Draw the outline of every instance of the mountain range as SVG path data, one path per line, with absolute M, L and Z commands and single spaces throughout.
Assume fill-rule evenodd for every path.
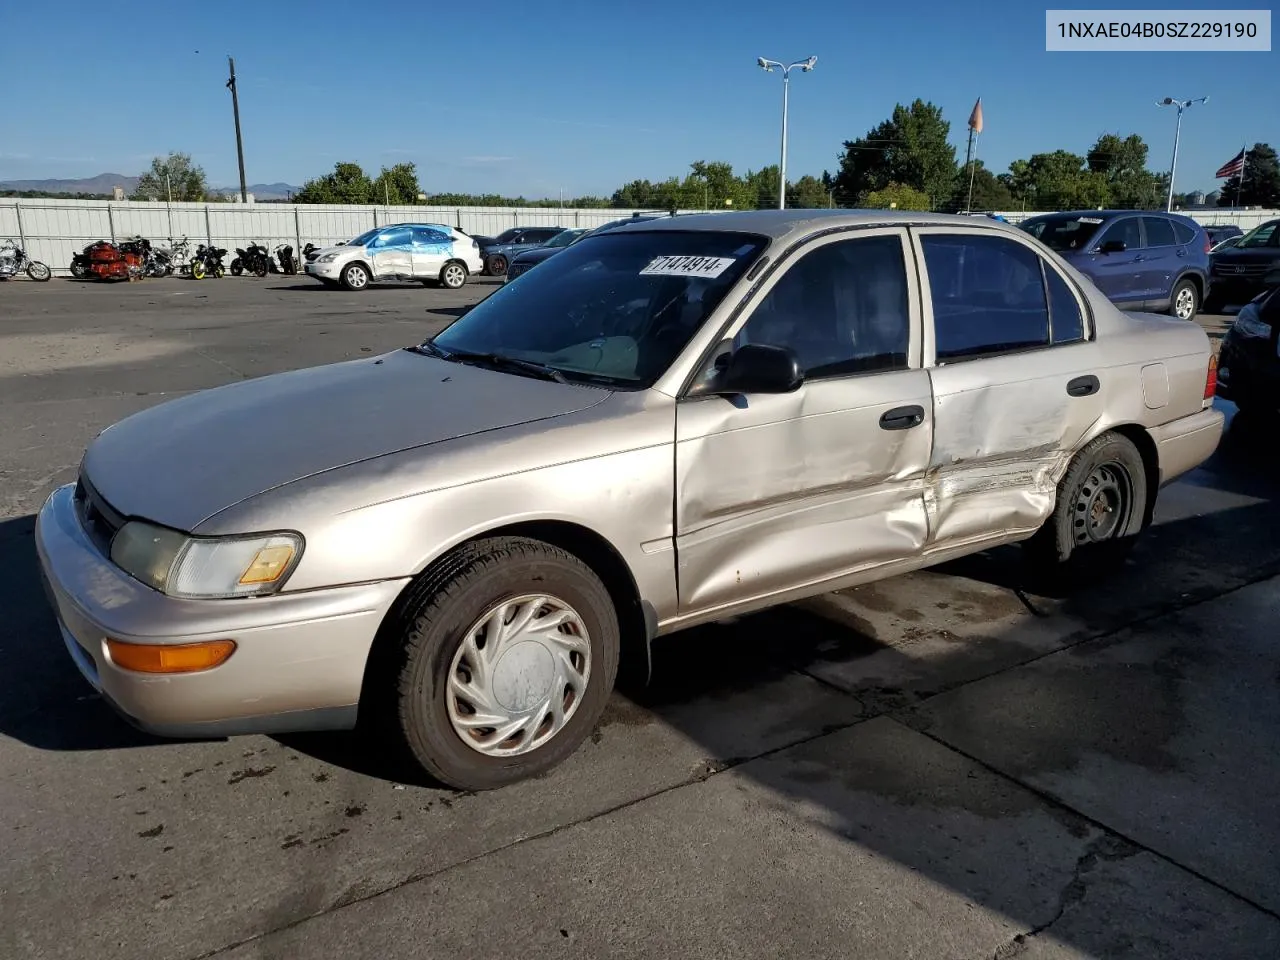
M 109 195 L 116 186 L 122 187 L 127 197 L 136 188 L 139 177 L 111 173 L 104 173 L 93 177 L 76 179 L 55 179 L 0 181 L 0 190 L 31 191 L 74 194 L 79 193 L 104 194 Z M 286 199 L 290 193 L 295 193 L 301 188 L 284 182 L 266 184 L 249 184 L 247 190 L 259 200 Z M 238 186 L 212 188 L 211 192 L 221 194 L 239 193 Z

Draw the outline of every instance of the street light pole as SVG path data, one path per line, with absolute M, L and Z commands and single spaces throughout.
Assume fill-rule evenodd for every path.
M 804 60 L 785 65 L 777 61 L 758 58 L 756 63 L 767 72 L 772 72 L 775 67 L 782 71 L 783 79 L 783 102 L 780 159 L 779 209 L 786 209 L 786 170 L 788 127 L 789 89 L 789 74 L 792 68 L 800 67 L 804 73 L 812 71 L 818 57 L 812 56 Z
M 241 194 L 242 203 L 247 203 L 247 193 L 240 121 L 238 106 L 238 97 L 234 63 L 233 57 L 228 56 L 230 75 L 226 85 L 231 90 L 233 101 L 233 108 L 237 146 Z
M 1171 165 L 1169 186 L 1166 205 L 1166 212 L 1171 212 L 1174 190 L 1174 184 L 1180 137 L 1180 130 L 1183 112 L 1191 105 L 1197 103 L 1206 103 L 1210 97 L 1206 96 L 1200 98 L 1185 100 L 1179 100 L 1167 97 L 1157 103 L 1157 105 L 1172 105 L 1177 107 L 1177 117 Z

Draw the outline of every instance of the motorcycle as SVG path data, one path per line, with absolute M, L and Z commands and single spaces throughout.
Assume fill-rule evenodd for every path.
M 232 260 L 230 270 L 234 276 L 238 276 L 247 271 L 260 278 L 265 277 L 270 270 L 270 257 L 266 247 L 254 241 L 246 248 L 236 248 L 237 257 Z
M 164 270 L 163 276 L 169 276 L 176 272 L 187 272 L 192 255 L 188 238 L 184 236 L 181 240 L 175 242 L 173 238 L 169 238 L 170 247 L 155 249 L 155 257 L 163 264 Z
M 294 257 L 294 249 L 291 245 L 281 244 L 276 247 L 274 251 L 279 262 L 280 270 L 283 274 L 290 275 L 294 275 L 298 273 L 298 267 L 296 259 Z
M 119 244 L 119 249 L 126 255 L 136 255 L 141 263 L 141 272 L 143 277 L 163 277 L 173 272 L 168 257 L 157 252 L 153 247 L 149 240 L 136 235 Z
M 123 279 L 131 281 L 141 279 L 143 272 L 143 264 L 141 255 L 134 245 L 117 245 L 103 240 L 87 246 L 80 256 L 86 261 L 85 276 L 91 276 L 101 280 L 114 280 Z M 76 263 L 73 259 L 73 275 Z
M 209 245 L 199 244 L 190 264 L 191 277 L 195 279 L 201 279 L 211 275 L 217 278 L 223 277 L 226 271 L 222 261 L 228 250 Z
M 85 279 L 92 276 L 90 252 L 95 248 L 108 242 L 104 240 L 99 240 L 85 246 L 80 253 L 74 254 L 70 266 L 70 273 L 74 279 Z
M 49 267 L 40 261 L 31 260 L 22 248 L 10 240 L 0 246 L 0 279 L 8 279 L 16 275 L 20 272 L 25 272 L 30 279 L 41 282 L 47 282 L 51 277 L 51 271 Z

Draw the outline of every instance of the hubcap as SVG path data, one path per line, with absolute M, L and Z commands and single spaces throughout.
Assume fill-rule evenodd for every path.
M 547 595 L 526 595 L 495 604 L 467 630 L 451 663 L 446 696 L 449 720 L 456 734 L 473 750 L 492 757 L 508 757 L 526 753 L 545 744 L 569 722 L 584 697 L 590 675 L 590 644 L 587 630 L 579 614 L 563 601 Z
M 1177 316 L 1182 319 L 1188 319 L 1191 315 L 1194 302 L 1194 296 L 1192 291 L 1188 288 L 1184 288 L 1178 292 L 1175 308 Z
M 352 267 L 348 273 L 348 283 L 354 288 L 361 288 L 367 283 L 367 275 L 363 269 L 358 267 Z
M 1109 462 L 1096 467 L 1083 484 L 1075 502 L 1073 529 L 1075 543 L 1080 545 L 1113 539 L 1127 528 L 1132 501 L 1131 482 L 1126 470 L 1119 463 Z
M 461 286 L 464 280 L 463 270 L 459 267 L 454 265 L 446 268 L 445 275 L 445 279 L 446 285 L 453 287 Z

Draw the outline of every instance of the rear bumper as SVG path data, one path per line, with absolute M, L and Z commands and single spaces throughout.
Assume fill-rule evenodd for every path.
M 354 723 L 367 657 L 379 625 L 406 581 L 397 580 L 240 600 L 184 600 L 168 597 L 128 576 L 103 555 L 80 524 L 70 485 L 54 491 L 37 516 L 35 538 L 43 582 L 67 652 L 85 679 L 126 719 L 144 730 L 164 736 L 196 737 L 350 727 Z M 105 639 L 148 644 L 178 644 L 219 639 L 235 640 L 236 650 L 220 667 L 192 673 L 167 675 L 136 673 L 113 664 Z
M 1210 458 L 1218 446 L 1223 432 L 1225 417 L 1221 411 L 1210 408 L 1193 415 L 1181 418 L 1154 428 L 1150 432 L 1156 444 L 1158 456 L 1160 484 L 1164 485 L 1195 468 Z

